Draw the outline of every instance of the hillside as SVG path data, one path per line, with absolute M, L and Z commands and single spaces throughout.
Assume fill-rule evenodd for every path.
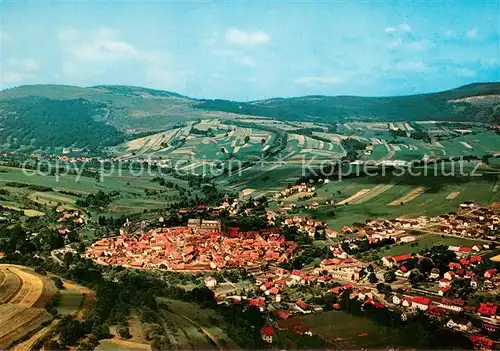
M 291 98 L 279 98 L 248 102 L 194 99 L 172 92 L 127 86 L 98 86 L 86 88 L 60 85 L 40 85 L 22 86 L 0 92 L 0 145 L 10 149 L 41 150 L 48 152 L 63 148 L 86 149 L 97 151 L 137 137 L 144 133 L 151 133 L 169 130 L 187 122 L 207 118 L 233 119 L 239 115 L 266 117 L 278 120 L 295 121 L 337 122 L 346 120 L 369 119 L 393 121 L 438 120 L 454 120 L 498 123 L 500 119 L 500 83 L 478 83 L 439 93 L 392 97 L 320 96 L 311 96 Z
M 200 109 L 221 111 L 288 120 L 320 120 L 341 121 L 349 118 L 371 118 L 390 121 L 415 120 L 456 120 L 490 122 L 496 122 L 500 120 L 499 100 L 500 90 L 500 83 L 477 83 L 442 92 L 425 94 L 391 97 L 321 96 L 310 96 L 291 98 L 279 98 L 243 103 L 220 100 L 205 100 L 195 106 Z M 493 96 L 497 99 L 479 100 L 462 100 L 471 97 L 480 97 L 483 96 Z

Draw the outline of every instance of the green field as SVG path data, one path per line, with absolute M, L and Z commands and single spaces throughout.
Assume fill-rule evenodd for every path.
M 311 328 L 312 331 L 327 339 L 333 340 L 338 339 L 334 343 L 339 349 L 366 348 L 384 349 L 391 345 L 406 346 L 410 346 L 412 341 L 406 339 L 399 330 L 390 329 L 379 325 L 367 318 L 362 316 L 354 316 L 341 311 L 331 311 L 327 312 L 319 313 L 298 317 L 304 321 L 304 326 Z M 357 336 L 366 332 L 368 336 Z
M 325 221 L 334 229 L 339 229 L 343 226 L 358 222 L 363 224 L 366 219 L 385 218 L 392 218 L 405 215 L 417 216 L 422 215 L 439 215 L 456 209 L 459 204 L 465 201 L 473 201 L 482 205 L 487 205 L 500 200 L 500 191 L 495 191 L 497 177 L 483 175 L 483 177 L 437 177 L 431 176 L 423 177 L 368 177 L 348 179 L 338 182 L 333 182 L 323 186 L 317 190 L 317 197 L 309 199 L 303 203 L 318 201 L 321 206 L 315 209 L 303 210 L 300 214 L 314 217 L 319 220 Z M 341 201 L 350 197 L 362 189 L 370 189 L 375 187 L 379 184 L 395 184 L 391 188 L 361 203 L 336 206 L 323 204 L 328 200 Z M 388 206 L 390 202 L 399 199 L 413 189 L 421 186 L 426 188 L 425 192 L 401 206 Z M 451 192 L 460 192 L 458 196 L 453 199 L 446 199 Z M 356 201 L 362 201 L 361 197 Z
M 83 301 L 83 295 L 81 291 L 72 287 L 66 287 L 60 291 L 60 302 L 58 306 L 57 305 L 57 310 L 59 314 L 64 315 L 72 314 L 76 313 L 81 306 Z
M 232 342 L 222 328 L 225 322 L 214 310 L 206 308 L 201 308 L 197 305 L 177 300 L 162 298 L 159 301 L 168 305 L 168 310 L 162 309 L 161 315 L 169 327 L 170 339 L 175 340 L 175 344 L 180 350 L 193 348 L 198 349 L 217 349 L 215 343 L 210 339 L 208 335 L 214 338 L 218 345 L 226 349 L 239 349 L 239 347 Z
M 145 173 L 139 177 L 126 170 L 117 171 L 114 175 L 104 176 L 102 183 L 93 178 L 84 176 L 79 177 L 72 175 L 63 175 L 59 177 L 40 174 L 30 175 L 26 174 L 19 168 L 0 166 L 0 187 L 8 191 L 10 195 L 8 199 L 0 199 L 0 204 L 12 206 L 18 208 L 34 208 L 42 211 L 49 208 L 53 208 L 59 204 L 68 209 L 76 208 L 76 202 L 79 197 L 99 191 L 110 192 L 115 190 L 121 192 L 109 207 L 109 213 L 124 213 L 141 212 L 145 209 L 161 208 L 170 202 L 169 197 L 178 196 L 178 191 L 171 189 L 167 189 L 152 181 L 154 174 Z M 53 191 L 34 191 L 25 187 L 8 186 L 8 182 L 13 182 L 48 187 Z M 188 187 L 188 182 L 168 176 L 162 176 L 167 180 L 184 188 Z M 159 195 L 145 196 L 145 190 L 161 192 Z
M 404 254 L 409 253 L 416 253 L 423 250 L 436 246 L 442 245 L 447 246 L 459 245 L 470 247 L 478 243 L 476 241 L 472 240 L 465 239 L 453 237 L 445 237 L 443 238 L 439 235 L 427 234 L 418 236 L 416 241 L 412 243 L 399 244 L 390 246 L 388 250 L 382 250 L 378 256 L 381 258 L 388 255 L 395 256 Z

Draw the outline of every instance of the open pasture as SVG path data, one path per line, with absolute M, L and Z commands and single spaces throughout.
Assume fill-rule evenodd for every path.
M 406 340 L 399 330 L 391 329 L 380 325 L 366 317 L 351 315 L 342 311 L 328 311 L 330 312 L 317 313 L 305 316 L 297 317 L 303 320 L 305 327 L 311 328 L 312 332 L 319 335 L 325 339 L 330 341 L 340 349 L 367 348 L 382 349 L 392 344 L 407 345 L 412 340 Z M 366 336 L 359 336 L 362 334 Z
M 496 176 L 468 177 L 422 176 L 416 177 L 401 177 L 385 176 L 352 178 L 339 181 L 333 181 L 317 189 L 317 197 L 311 199 L 307 202 L 318 201 L 321 205 L 315 209 L 302 210 L 302 214 L 327 222 L 332 229 L 339 229 L 345 225 L 350 225 L 355 222 L 364 223 L 366 219 L 387 218 L 392 218 L 409 214 L 416 216 L 423 215 L 437 215 L 453 211 L 464 201 L 471 201 L 483 205 L 488 205 L 496 201 L 500 201 L 500 192 L 492 192 L 496 181 Z M 386 206 L 390 203 L 405 196 L 419 187 L 425 187 L 425 192 L 408 202 L 394 206 Z M 354 203 L 348 202 L 341 205 L 341 201 L 360 193 L 357 198 L 365 200 L 360 203 Z M 368 191 L 362 189 L 372 189 L 378 186 L 381 191 L 377 191 L 375 196 L 370 196 Z M 326 200 L 335 201 L 335 205 L 325 205 Z M 454 192 L 458 193 L 453 199 L 448 198 L 449 194 Z
M 400 244 L 392 245 L 386 250 L 382 250 L 379 255 L 381 259 L 385 255 L 395 256 L 410 253 L 417 253 L 422 250 L 441 245 L 448 246 L 452 246 L 454 245 L 471 247 L 477 243 L 476 241 L 463 238 L 451 237 L 444 237 L 444 238 L 439 235 L 429 234 L 422 235 L 418 235 L 416 241 L 411 243 Z
M 387 205 L 391 206 L 397 206 L 403 204 L 404 204 L 415 199 L 423 193 L 425 192 L 425 187 L 421 186 L 420 186 L 413 189 L 409 192 L 407 193 L 403 196 L 395 200 L 394 200 Z

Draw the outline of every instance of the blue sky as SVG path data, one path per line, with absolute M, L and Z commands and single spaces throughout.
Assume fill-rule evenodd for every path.
M 195 97 L 249 100 L 281 96 L 296 96 L 313 94 L 378 96 L 408 94 L 443 90 L 465 84 L 483 81 L 500 81 L 500 1 L 391 1 L 381 2 L 355 1 L 278 3 L 269 1 L 235 2 L 122 2 L 4 2 L 0 4 L 2 54 L 0 83 L 2 89 L 23 84 L 51 83 L 87 86 L 101 84 L 128 84 L 168 90 Z

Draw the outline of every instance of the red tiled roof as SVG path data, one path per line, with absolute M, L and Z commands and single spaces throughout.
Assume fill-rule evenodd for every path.
M 252 299 L 249 299 L 248 301 L 248 305 L 251 306 L 260 307 L 264 307 L 265 305 L 265 299 L 263 298 L 256 298 Z
M 441 301 L 442 304 L 445 305 L 449 305 L 462 307 L 465 305 L 465 301 L 464 300 L 456 299 L 449 299 L 443 298 Z
M 495 315 L 497 312 L 497 305 L 493 303 L 488 303 L 480 303 L 480 305 L 478 309 L 477 308 L 477 313 L 488 316 Z
M 288 319 L 290 316 L 289 314 L 284 311 L 279 310 L 279 311 L 276 312 L 276 315 L 280 318 L 284 320 Z
M 271 326 L 267 326 L 260 329 L 261 334 L 263 334 L 269 336 L 273 336 L 274 332 L 274 330 Z
M 430 305 L 428 309 L 428 313 L 432 314 L 437 316 L 446 314 L 447 313 L 440 308 L 436 306 L 432 305 Z
M 427 307 L 430 303 L 430 299 L 428 298 L 423 297 L 419 296 L 415 296 L 414 298 L 413 296 L 413 302 L 419 304 L 423 305 L 427 305 Z
M 296 303 L 296 305 L 302 309 L 306 310 L 309 309 L 309 305 L 304 302 L 303 300 L 299 299 Z
M 394 261 L 397 263 L 402 262 L 408 260 L 412 258 L 411 254 L 404 254 L 402 255 L 401 255 L 393 257 Z
M 492 340 L 485 337 L 483 337 L 474 335 L 470 337 L 471 342 L 475 344 L 479 344 L 483 346 L 490 347 L 490 349 L 493 345 L 493 341 Z

